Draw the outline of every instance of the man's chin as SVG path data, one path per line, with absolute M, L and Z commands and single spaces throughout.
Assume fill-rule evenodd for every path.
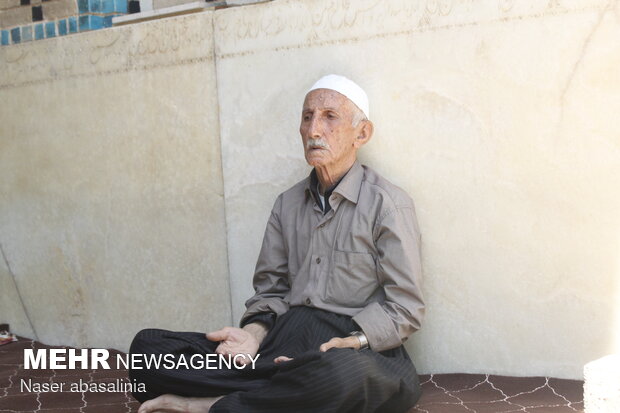
M 305 153 L 305 157 L 308 164 L 315 167 L 318 166 L 324 165 L 326 162 L 326 158 L 323 150 L 310 150 L 309 151 Z
M 314 156 L 316 157 L 306 157 L 306 160 L 308 164 L 309 165 L 316 168 L 316 167 L 320 167 L 325 165 L 326 164 L 325 159 L 321 158 L 323 157 L 318 157 Z

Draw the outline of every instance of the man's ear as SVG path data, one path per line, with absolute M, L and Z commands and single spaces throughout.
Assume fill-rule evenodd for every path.
M 359 132 L 358 130 L 358 135 L 355 140 L 354 145 L 357 148 L 359 148 L 368 142 L 372 137 L 374 131 L 374 127 L 373 123 L 369 120 L 365 120 L 361 122 Z

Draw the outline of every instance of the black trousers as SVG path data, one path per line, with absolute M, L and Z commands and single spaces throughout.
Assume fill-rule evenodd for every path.
M 331 412 L 348 413 L 403 413 L 415 405 L 421 393 L 418 375 L 403 346 L 379 353 L 369 350 L 331 349 L 324 353 L 317 350 L 319 346 L 333 337 L 344 337 L 357 328 L 350 317 L 307 307 L 293 307 L 277 320 L 261 345 L 255 369 L 246 368 L 242 370 L 224 368 L 219 370 L 189 369 L 129 370 L 130 378 L 145 384 L 147 392 L 133 394 L 141 402 L 168 393 L 191 397 L 209 397 L 226 395 L 211 408 L 210 413 L 289 413 Z M 131 345 L 130 353 L 149 354 L 184 354 L 187 359 L 194 354 L 213 354 L 218 343 L 207 340 L 204 333 L 174 332 L 148 328 L 138 333 Z M 276 365 L 272 359 L 281 355 L 291 357 L 295 360 Z

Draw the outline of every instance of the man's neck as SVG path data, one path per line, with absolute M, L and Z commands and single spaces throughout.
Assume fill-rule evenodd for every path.
M 316 175 L 318 179 L 319 183 L 319 192 L 322 196 L 327 190 L 333 188 L 340 180 L 349 170 L 355 162 L 355 158 L 350 162 L 345 165 L 340 167 L 320 166 L 315 166 Z

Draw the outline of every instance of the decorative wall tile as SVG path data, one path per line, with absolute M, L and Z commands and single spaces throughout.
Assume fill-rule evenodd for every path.
M 43 23 L 39 23 L 34 26 L 35 40 L 38 40 L 46 38 L 45 37 L 44 27 Z
M 22 41 L 32 41 L 33 39 L 33 33 L 32 26 L 28 25 L 29 26 L 23 26 L 22 29 L 21 35 Z
M 91 15 L 90 18 L 90 30 L 96 30 L 100 29 L 104 27 L 103 22 L 104 20 L 102 16 Z
M 127 13 L 128 11 L 128 1 L 126 0 L 114 0 L 114 11 L 120 13 Z
M 77 0 L 78 8 L 78 10 L 80 14 L 87 13 L 89 10 L 89 0 Z
M 11 36 L 11 41 L 13 44 L 18 43 L 20 43 L 21 39 L 20 29 L 21 28 L 17 27 L 10 30 Z
M 85 31 L 90 30 L 90 24 L 89 17 L 91 16 L 85 15 L 81 15 L 83 16 L 79 16 L 79 31 Z
M 38 5 L 40 6 L 33 6 L 32 9 L 32 20 L 33 22 L 42 21 L 43 19 L 43 15 L 42 6 Z
M 68 21 L 68 25 L 69 33 L 75 33 L 78 31 L 77 28 L 77 18 L 75 17 L 69 17 Z
M 115 17 L 118 15 L 108 15 L 110 16 L 105 16 L 103 20 L 103 27 L 105 28 L 112 27 L 112 21 L 113 17 Z
M 58 35 L 61 36 L 65 35 L 68 33 L 67 26 L 67 20 L 65 19 L 61 19 L 63 20 L 59 20 L 57 24 L 58 31 Z
M 100 0 L 101 2 L 101 12 L 106 14 L 113 13 L 114 11 L 114 0 Z
M 0 0 L 0 28 L 4 28 L 1 46 L 28 41 L 66 35 L 84 30 L 94 30 L 112 27 L 112 18 L 120 15 L 127 14 L 130 7 L 133 13 L 140 11 L 139 0 L 132 0 L 129 7 L 129 0 Z M 42 24 L 29 24 L 33 22 L 42 22 Z
M 128 5 L 128 9 L 130 14 L 140 12 L 140 6 L 139 1 L 135 0 L 129 0 Z
M 46 38 L 56 37 L 56 27 L 54 22 L 46 22 L 45 25 L 45 30 Z

